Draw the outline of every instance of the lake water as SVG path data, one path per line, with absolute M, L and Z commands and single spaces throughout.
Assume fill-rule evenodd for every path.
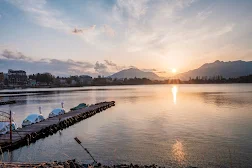
M 220 84 L 218 85 L 164 85 L 130 86 L 90 87 L 62 89 L 39 89 L 40 93 L 32 92 L 37 90 L 34 89 L 23 90 L 22 96 L 16 96 L 15 94 L 7 95 L 5 91 L 0 91 L 1 99 L 13 99 L 17 100 L 17 104 L 0 106 L 0 110 L 7 111 L 11 109 L 15 113 L 14 117 L 19 126 L 27 114 L 34 113 L 38 113 L 38 107 L 41 106 L 43 115 L 47 117 L 50 111 L 54 108 L 60 107 L 63 101 L 66 111 L 82 102 L 90 104 L 102 101 L 109 101 L 114 100 L 117 105 L 92 117 L 44 139 L 39 140 L 35 143 L 25 147 L 16 150 L 11 153 L 6 152 L 1 157 L 2 160 L 22 161 L 31 162 L 76 159 L 83 162 L 91 162 L 91 159 L 74 140 L 74 137 L 79 137 L 85 147 L 91 152 L 95 159 L 102 163 L 109 165 L 123 163 L 148 164 L 157 164 L 161 166 L 185 167 L 188 166 L 211 167 L 252 167 L 252 84 Z M 47 90 L 51 90 L 51 92 L 42 92 Z

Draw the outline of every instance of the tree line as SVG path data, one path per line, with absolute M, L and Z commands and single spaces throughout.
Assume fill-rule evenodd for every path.
M 188 82 L 190 84 L 194 84 L 192 83 L 198 84 L 217 83 L 252 83 L 252 73 L 251 75 L 236 77 L 238 78 L 225 78 L 220 75 L 215 76 L 211 77 L 203 76 L 202 77 L 198 76 L 195 78 L 190 78 Z
M 156 80 L 152 80 L 145 78 L 135 78 L 115 79 L 104 77 L 99 76 L 95 78 L 90 77 L 90 81 L 89 83 L 85 83 L 81 82 L 81 78 L 80 76 L 60 77 L 58 76 L 56 77 L 49 73 L 39 73 L 35 74 L 29 75 L 29 79 L 37 80 L 35 81 L 38 83 L 46 83 L 47 85 L 51 85 L 59 87 L 59 86 L 63 86 L 61 80 L 65 80 L 66 84 L 65 82 L 64 86 L 76 85 L 74 86 L 89 86 L 94 85 L 92 86 L 111 85 L 133 85 L 154 84 L 208 84 L 229 83 L 252 83 L 252 75 L 243 76 L 235 78 L 224 78 L 223 76 L 219 75 L 210 77 L 206 76 L 197 76 L 194 78 L 189 78 L 189 80 L 183 81 L 179 79 Z M 73 83 L 72 81 L 74 81 L 74 85 Z

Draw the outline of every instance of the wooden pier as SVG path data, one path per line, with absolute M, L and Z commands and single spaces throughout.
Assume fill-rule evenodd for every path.
M 69 112 L 62 115 L 49 118 L 41 122 L 30 125 L 23 128 L 20 128 L 12 132 L 12 142 L 10 142 L 10 134 L 8 134 L 0 135 L 0 153 L 3 153 L 4 151 L 16 149 L 34 142 L 39 139 L 44 138 L 55 133 L 60 130 L 62 130 L 70 126 L 94 115 L 115 105 L 115 104 L 114 100 L 110 102 L 103 102 L 92 105 L 85 108 L 73 111 L 69 111 Z

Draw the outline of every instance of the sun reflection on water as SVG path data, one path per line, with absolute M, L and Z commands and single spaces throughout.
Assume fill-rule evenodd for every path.
M 171 90 L 173 95 L 173 101 L 175 105 L 177 101 L 177 94 L 178 90 L 177 86 L 173 86 Z
M 179 141 L 177 139 L 175 144 L 173 144 L 172 149 L 172 153 L 174 158 L 178 163 L 179 165 L 183 165 L 185 162 L 185 154 L 183 146 L 183 144 Z

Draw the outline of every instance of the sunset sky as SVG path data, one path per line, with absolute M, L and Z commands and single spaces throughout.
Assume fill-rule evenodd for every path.
M 94 76 L 100 75 L 107 75 L 129 67 L 136 67 L 145 71 L 152 71 L 161 76 L 171 76 L 172 69 L 176 69 L 178 73 L 197 68 L 207 62 L 237 60 L 252 60 L 252 0 L 141 0 L 18 0 L 0 0 L 0 71 L 6 72 L 9 68 L 25 70 L 29 73 L 42 72 L 50 72 L 56 75 L 75 75 L 86 74 Z

